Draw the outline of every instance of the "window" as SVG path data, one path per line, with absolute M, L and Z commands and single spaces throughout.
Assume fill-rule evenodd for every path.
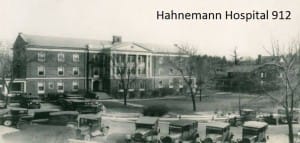
M 45 62 L 45 53 L 43 52 L 38 52 L 38 61 L 41 62 Z
M 79 87 L 79 85 L 78 81 L 73 81 L 72 84 L 72 90 L 74 91 L 78 91 Z
M 79 75 L 79 67 L 73 67 L 73 75 Z
M 159 57 L 159 64 L 163 64 L 163 57 Z
M 73 54 L 73 62 L 79 62 L 79 54 Z
M 159 82 L 159 86 L 157 87 L 162 88 L 163 86 L 163 81 L 161 79 Z
M 62 53 L 58 53 L 58 62 L 64 62 L 65 58 L 64 60 L 64 54 Z
M 173 79 L 169 79 L 169 88 L 173 88 L 174 86 L 174 84 Z
M 146 82 L 142 81 L 140 83 L 140 90 L 144 91 L 145 89 L 145 83 Z
M 179 88 L 183 88 L 183 82 L 180 78 L 178 82 Z
M 93 71 L 94 78 L 95 77 L 99 76 L 99 68 L 94 68 Z
M 43 66 L 38 66 L 38 76 L 44 76 L 45 74 L 45 67 Z
M 60 92 L 64 92 L 64 83 L 62 82 L 57 82 L 57 92 L 62 93 Z
M 44 83 L 42 82 L 38 82 L 37 84 L 38 90 L 38 94 L 44 94 L 45 92 Z
M 119 91 L 120 92 L 124 92 L 123 86 L 121 82 L 120 81 L 118 85 Z
M 158 75 L 161 75 L 161 69 L 159 67 L 158 71 Z
M 58 70 L 58 75 L 61 75 L 59 76 L 64 75 L 64 67 L 58 67 L 57 72 Z
M 54 83 L 53 82 L 49 82 L 48 85 L 49 90 L 50 89 L 54 89 Z

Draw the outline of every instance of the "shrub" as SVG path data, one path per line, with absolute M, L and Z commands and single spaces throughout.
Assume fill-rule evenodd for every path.
M 151 116 L 160 117 L 168 113 L 169 111 L 168 107 L 164 105 L 152 105 L 145 107 L 143 110 L 143 115 L 146 116 Z

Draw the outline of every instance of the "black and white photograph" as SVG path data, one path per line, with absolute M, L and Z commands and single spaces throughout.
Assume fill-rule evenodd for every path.
M 159 0 L 130 0 L 126 1 L 118 0 L 0 0 L 0 143 L 300 143 L 300 0 L 279 1 L 275 0 L 192 0 L 183 1 Z

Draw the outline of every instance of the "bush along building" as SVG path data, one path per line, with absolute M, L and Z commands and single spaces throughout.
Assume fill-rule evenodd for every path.
M 23 34 L 19 33 L 13 47 L 13 58 L 14 64 L 13 75 L 20 82 L 20 91 L 34 94 L 41 95 L 71 92 L 92 91 L 90 92 L 104 92 L 114 96 L 119 96 L 123 91 L 121 87 L 121 71 L 122 67 L 126 66 L 126 75 L 130 75 L 132 82 L 129 87 L 129 96 L 152 96 L 157 90 L 170 92 L 177 91 L 184 91 L 185 86 L 181 75 L 176 72 L 168 62 L 169 57 L 178 57 L 178 47 L 173 46 L 164 46 L 160 45 L 131 42 L 123 42 L 121 36 L 113 36 L 112 41 L 108 41 L 81 39 L 43 36 Z

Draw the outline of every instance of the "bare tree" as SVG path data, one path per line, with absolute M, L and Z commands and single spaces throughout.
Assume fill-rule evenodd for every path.
M 8 95 L 7 95 L 9 92 L 11 88 L 10 84 L 8 84 L 5 79 L 10 77 L 11 80 L 10 83 L 14 80 L 12 80 L 12 59 L 9 54 L 9 53 L 2 52 L 4 53 L 0 53 L 0 69 L 2 84 L 3 89 L 6 89 L 6 93 L 4 93 L 6 98 L 5 99 L 5 107 L 7 107 L 8 103 Z
M 129 58 L 128 56 L 124 55 L 121 56 L 121 61 L 116 62 L 117 70 L 117 76 L 119 77 L 120 83 L 120 89 L 122 89 L 123 98 L 124 102 L 124 105 L 127 106 L 127 101 L 129 90 L 132 86 L 132 85 L 136 80 L 136 73 L 137 63 L 133 62 L 132 59 L 134 57 Z M 137 58 L 136 56 L 135 58 Z
M 183 80 L 186 85 L 192 100 L 193 110 L 194 111 L 196 111 L 196 106 L 195 97 L 197 93 L 197 92 L 200 88 L 200 86 L 197 86 L 196 81 L 195 75 L 196 71 L 196 66 L 195 62 L 197 57 L 197 49 L 187 44 L 183 45 L 174 45 L 179 49 L 178 54 L 178 55 L 174 57 L 172 56 L 168 56 L 170 57 L 168 61 L 175 70 L 178 71 Z
M 280 76 L 280 77 L 277 83 L 278 83 L 280 88 L 278 90 L 270 92 L 265 91 L 264 93 L 270 97 L 271 99 L 284 108 L 288 126 L 288 131 L 289 143 L 294 143 L 293 123 L 292 125 L 292 123 L 294 119 L 293 111 L 297 101 L 299 101 L 300 97 L 299 95 L 300 75 L 300 68 L 299 63 L 297 63 L 298 50 L 300 49 L 300 41 L 296 40 L 290 43 L 287 48 L 283 48 L 285 47 L 279 45 L 278 41 L 273 42 L 272 45 L 272 55 L 270 56 L 275 56 L 279 59 L 277 60 L 276 60 L 272 63 L 271 64 L 278 67 L 278 72 Z
M 237 52 L 237 48 L 236 46 L 233 52 L 233 55 L 230 56 L 232 56 L 234 61 L 234 65 L 238 65 L 240 62 L 241 59 L 242 61 L 242 57 L 239 56 Z

